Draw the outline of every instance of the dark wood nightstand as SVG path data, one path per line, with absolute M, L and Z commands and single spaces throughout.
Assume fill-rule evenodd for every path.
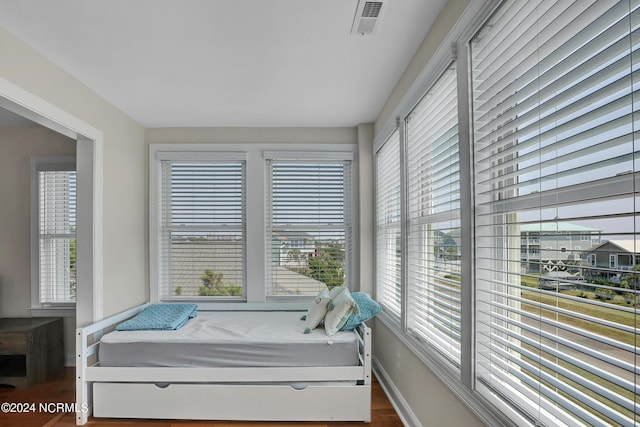
M 0 384 L 11 385 L 17 387 L 27 387 L 42 381 L 51 375 L 61 370 L 64 366 L 63 335 L 63 327 L 62 318 L 0 318 Z

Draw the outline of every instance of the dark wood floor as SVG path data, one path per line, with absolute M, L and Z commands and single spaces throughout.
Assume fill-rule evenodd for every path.
M 55 405 L 74 402 L 75 394 L 74 368 L 67 368 L 62 372 L 52 377 L 44 383 L 25 389 L 0 388 L 0 404 L 10 403 L 10 409 L 23 409 L 25 413 L 5 413 L 5 404 L 0 413 L 0 427 L 54 427 L 70 427 L 75 425 L 74 414 L 63 412 L 65 405 Z M 131 426 L 140 427 L 206 426 L 227 427 L 239 427 L 262 426 L 275 427 L 279 426 L 292 427 L 331 427 L 348 426 L 401 427 L 403 424 L 384 393 L 379 383 L 374 379 L 372 386 L 372 423 L 318 422 L 290 423 L 280 423 L 190 421 L 161 420 L 157 421 L 145 420 L 115 420 L 90 418 L 86 426 L 99 427 Z

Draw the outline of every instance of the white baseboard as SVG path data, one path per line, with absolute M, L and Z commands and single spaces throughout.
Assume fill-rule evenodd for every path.
M 374 356 L 372 359 L 372 369 L 389 400 L 401 419 L 404 425 L 408 427 L 422 427 L 422 425 L 411 409 L 406 401 L 403 397 L 382 366 Z
M 76 359 L 75 354 L 71 353 L 73 354 L 65 354 L 65 358 L 64 365 L 66 367 L 75 367 L 76 365 Z

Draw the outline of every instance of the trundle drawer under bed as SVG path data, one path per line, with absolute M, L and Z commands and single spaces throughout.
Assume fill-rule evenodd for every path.
M 181 384 L 158 385 L 150 383 L 93 383 L 93 413 L 97 417 L 131 418 L 184 419 L 203 420 L 212 419 L 227 420 L 272 421 L 286 420 L 309 421 L 331 420 L 342 421 L 361 421 L 370 417 L 370 385 L 309 385 L 300 387 L 285 385 Z

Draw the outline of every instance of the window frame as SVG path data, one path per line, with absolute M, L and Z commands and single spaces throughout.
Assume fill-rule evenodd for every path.
M 265 254 L 266 258 L 265 263 L 265 291 L 272 291 L 265 296 L 268 301 L 285 301 L 301 298 L 297 296 L 276 295 L 272 293 L 273 278 L 271 258 L 267 254 L 272 248 L 271 244 L 272 232 L 280 228 L 273 224 L 273 180 L 273 164 L 294 164 L 298 163 L 307 165 L 312 164 L 325 164 L 334 165 L 343 164 L 343 171 L 344 187 L 342 197 L 344 202 L 343 211 L 343 221 L 340 226 L 335 226 L 312 224 L 304 224 L 304 228 L 297 230 L 303 232 L 306 228 L 319 230 L 343 228 L 345 235 L 345 259 L 344 266 L 346 283 L 353 282 L 353 276 L 355 272 L 353 266 L 353 251 L 356 242 L 353 238 L 355 217 L 353 213 L 357 205 L 356 200 L 353 196 L 354 186 L 355 157 L 352 151 L 338 152 L 264 150 L 263 155 L 265 162 L 265 209 L 266 213 L 265 218 Z M 301 242 L 300 247 L 305 245 Z M 344 166 L 348 162 L 348 167 Z
M 237 296 L 202 297 L 184 296 L 167 296 L 167 289 L 162 289 L 165 284 L 170 286 L 174 285 L 163 276 L 163 272 L 157 270 L 157 278 L 159 297 L 161 301 L 171 302 L 180 300 L 225 301 L 244 301 L 246 297 L 246 198 L 246 157 L 244 153 L 227 151 L 213 154 L 202 152 L 195 152 L 190 154 L 161 152 L 157 153 L 159 172 L 159 196 L 158 203 L 159 233 L 164 229 L 171 233 L 175 232 L 190 233 L 211 233 L 215 235 L 223 229 L 228 229 L 241 233 L 241 255 L 242 265 L 240 269 L 242 276 L 242 294 Z M 195 224 L 185 224 L 175 225 L 164 217 L 167 213 L 166 200 L 172 200 L 174 183 L 169 175 L 170 170 L 165 167 L 165 161 L 172 165 L 189 164 L 190 167 L 196 165 L 213 166 L 208 172 L 214 171 L 217 165 L 233 166 L 239 169 L 240 187 L 241 187 L 240 198 L 241 211 L 239 217 L 232 215 L 232 225 L 226 224 L 222 226 L 214 223 L 199 222 Z M 230 183 L 226 180 L 221 181 L 211 180 L 206 184 L 226 185 L 227 191 Z M 173 256 L 172 252 L 165 254 L 158 248 L 157 256 L 161 259 L 164 255 Z M 161 246 L 165 239 L 158 233 L 158 244 Z M 162 195 L 162 189 L 166 189 L 168 194 Z M 194 202 L 202 203 L 201 199 L 195 198 Z M 172 212 L 173 205 L 168 209 Z M 224 214 L 229 216 L 229 211 Z M 159 263 L 159 268 L 163 265 Z
M 373 156 L 374 168 L 374 222 L 375 226 L 374 263 L 374 293 L 382 309 L 379 318 L 387 318 L 387 323 L 400 325 L 402 321 L 403 305 L 404 307 L 402 284 L 405 280 L 402 262 L 405 250 L 403 233 L 404 229 L 403 221 L 405 192 L 403 183 L 404 175 L 398 171 L 397 183 L 394 176 L 384 176 L 386 186 L 393 179 L 393 186 L 397 185 L 398 190 L 397 201 L 391 198 L 388 190 L 384 198 L 377 197 L 383 187 L 379 182 L 380 170 L 384 168 L 390 169 L 397 164 L 399 170 L 404 170 L 404 152 L 400 136 L 401 132 L 399 128 L 393 131 L 375 151 Z M 383 281 L 379 280 L 379 274 L 385 264 L 396 262 L 395 274 L 400 283 L 394 283 L 392 289 L 385 290 Z M 386 211 L 397 211 L 398 219 L 391 221 L 387 214 L 384 218 L 380 218 L 379 209 L 382 202 Z M 382 164 L 380 160 L 384 154 L 390 155 L 392 164 Z M 394 235 L 395 243 L 387 244 L 390 233 Z M 389 257 L 389 249 L 395 249 L 395 257 Z M 382 242 L 377 238 L 381 232 L 386 233 Z M 382 153 L 383 150 L 391 150 L 395 152 Z M 400 255 L 400 265 L 398 265 L 397 255 Z M 388 222 L 381 222 L 385 217 Z M 383 249 L 384 253 L 381 253 L 381 245 Z M 391 297 L 391 293 L 398 297 Z
M 235 309 L 264 309 L 305 310 L 313 297 L 273 298 L 267 297 L 266 290 L 266 191 L 267 186 L 266 157 L 271 153 L 281 153 L 291 159 L 316 159 L 325 157 L 350 155 L 353 159 L 351 179 L 353 243 L 358 241 L 358 213 L 357 209 L 358 187 L 357 146 L 353 144 L 317 144 L 313 145 L 292 143 L 274 144 L 252 143 L 150 143 L 149 150 L 149 252 L 150 302 L 162 302 L 161 293 L 158 282 L 160 263 L 159 255 L 160 197 L 161 160 L 166 157 L 183 160 L 218 158 L 222 156 L 242 156 L 245 160 L 245 249 L 245 299 L 224 301 L 210 298 L 191 297 L 189 301 L 198 303 L 202 309 L 224 310 Z M 358 245 L 352 244 L 352 263 L 351 269 L 352 290 L 359 290 L 359 266 Z M 171 298 L 176 302 L 181 298 Z
M 52 316 L 75 317 L 76 313 L 76 303 L 42 303 L 40 297 L 41 293 L 40 274 L 40 215 L 39 210 L 40 206 L 40 187 L 39 172 L 48 171 L 76 171 L 76 158 L 73 156 L 34 156 L 31 158 L 30 185 L 30 223 L 31 237 L 30 241 L 31 301 L 31 305 L 30 310 L 33 317 L 45 317 Z
M 473 336 L 475 335 L 474 308 L 475 258 L 474 213 L 475 199 L 471 186 L 463 190 L 467 201 L 462 200 L 462 236 L 468 239 L 462 248 L 463 268 L 463 280 L 468 290 L 463 296 L 463 324 L 468 331 L 463 338 L 463 361 L 462 372 L 456 375 L 443 366 L 435 355 L 410 337 L 402 323 L 383 312 L 377 317 L 381 322 L 450 388 L 452 392 L 466 404 L 488 425 L 530 425 L 532 420 L 513 408 L 510 404 L 496 397 L 481 396 L 476 390 L 477 385 L 474 378 L 475 361 Z M 467 159 L 472 156 L 471 133 L 470 93 L 469 56 L 468 44 L 476 33 L 500 5 L 502 1 L 472 1 L 457 23 L 443 41 L 435 53 L 398 104 L 388 120 L 379 129 L 374 138 L 374 153 L 376 153 L 397 128 L 404 131 L 400 123 L 444 67 L 443 65 L 452 55 L 466 64 L 458 63 L 459 125 L 467 128 L 460 130 L 460 134 L 467 136 L 460 140 L 461 152 Z M 467 166 L 461 165 L 461 172 L 466 169 L 468 173 L 468 179 L 460 178 L 472 184 L 473 162 L 468 161 Z M 590 254 L 588 258 L 595 261 L 595 254 Z M 461 23 L 466 29 L 457 28 Z
M 406 281 L 407 225 L 406 216 L 407 190 L 406 173 L 401 173 L 401 207 L 404 211 L 401 220 L 402 280 L 401 311 L 400 316 L 389 315 L 384 309 L 377 317 L 392 333 L 464 403 L 482 420 L 488 425 L 511 425 L 514 419 L 522 419 L 520 414 L 507 405 L 501 406 L 498 400 L 492 404 L 474 391 L 473 368 L 474 364 L 473 343 L 474 332 L 472 311 L 474 296 L 472 287 L 475 265 L 473 261 L 475 257 L 472 184 L 472 164 L 470 132 L 470 115 L 469 94 L 467 45 L 477 30 L 499 4 L 499 0 L 487 2 L 472 2 L 438 49 L 394 111 L 392 116 L 374 137 L 374 157 L 394 132 L 400 131 L 400 164 L 404 171 L 406 160 L 406 118 L 447 68 L 455 61 L 457 70 L 458 126 L 460 153 L 460 205 L 461 257 L 462 261 L 461 272 L 461 322 L 463 326 L 460 340 L 461 362 L 459 367 L 454 366 L 440 353 L 428 348 L 425 343 L 407 330 L 407 285 Z M 378 288 L 377 277 L 374 277 L 374 298 Z M 377 262 L 377 252 L 373 260 Z M 377 240 L 373 249 L 377 249 Z
M 434 234 L 443 226 L 454 235 L 449 237 L 456 241 L 459 250 L 460 236 L 460 168 L 459 137 L 458 132 L 457 61 L 453 60 L 440 74 L 429 89 L 403 121 L 405 137 L 403 141 L 405 181 L 405 199 L 403 219 L 406 223 L 406 303 L 404 309 L 406 313 L 404 328 L 420 342 L 439 351 L 438 355 L 455 370 L 459 369 L 460 337 L 456 339 L 456 324 L 459 320 L 456 313 L 462 294 L 455 290 L 454 281 L 447 278 L 437 279 L 437 247 Z M 443 271 L 451 275 L 460 274 L 453 265 L 457 262 L 452 261 L 448 266 L 446 262 Z M 443 92 L 449 90 L 455 93 L 455 100 L 451 102 Z M 455 125 L 443 131 L 440 127 L 445 123 L 453 122 L 455 117 Z M 434 123 L 429 120 L 434 115 L 438 116 Z M 442 173 L 443 168 L 449 173 L 445 177 Z M 413 176 L 419 183 L 412 183 Z M 451 88 L 452 81 L 455 87 Z
M 531 298 L 524 279 L 529 273 L 514 267 L 510 238 L 518 234 L 522 224 L 574 222 L 585 225 L 615 222 L 616 226 L 603 226 L 603 235 L 636 232 L 635 192 L 631 188 L 635 177 L 618 173 L 629 165 L 635 175 L 638 165 L 621 155 L 609 159 L 603 152 L 637 153 L 634 134 L 626 124 L 638 109 L 625 95 L 637 91 L 633 84 L 633 69 L 637 69 L 637 44 L 633 32 L 637 31 L 637 21 L 630 19 L 637 11 L 629 11 L 630 4 L 615 2 L 526 4 L 511 1 L 481 30 L 477 47 L 478 90 L 473 94 L 481 101 L 474 107 L 479 131 L 474 152 L 477 156 L 476 229 L 484 237 L 483 252 L 476 258 L 478 277 L 475 282 L 478 368 L 476 389 L 485 395 L 500 396 L 544 424 L 585 422 L 589 424 L 633 422 L 635 402 L 627 395 L 637 364 L 633 358 L 636 348 L 621 336 L 608 340 L 608 328 L 630 332 L 618 316 L 631 310 L 616 304 L 605 308 L 613 324 L 602 314 L 593 314 L 590 320 L 598 329 L 582 325 L 571 331 L 597 343 L 595 352 L 580 346 L 580 341 L 563 335 L 580 316 L 598 304 L 572 301 L 572 295 L 539 291 Z M 548 233 L 549 239 L 566 240 L 572 235 L 554 226 Z M 621 373 L 602 373 L 619 364 L 625 366 Z M 618 268 L 613 255 L 609 256 L 609 270 Z M 556 307 L 562 307 L 563 317 L 555 317 Z M 555 329 L 551 334 L 536 321 Z M 514 66 L 501 66 L 509 58 Z M 581 153 L 586 146 L 592 155 Z M 519 43 L 503 43 L 508 38 Z M 598 389 L 597 398 L 589 392 Z M 536 343 L 541 336 L 545 343 Z

